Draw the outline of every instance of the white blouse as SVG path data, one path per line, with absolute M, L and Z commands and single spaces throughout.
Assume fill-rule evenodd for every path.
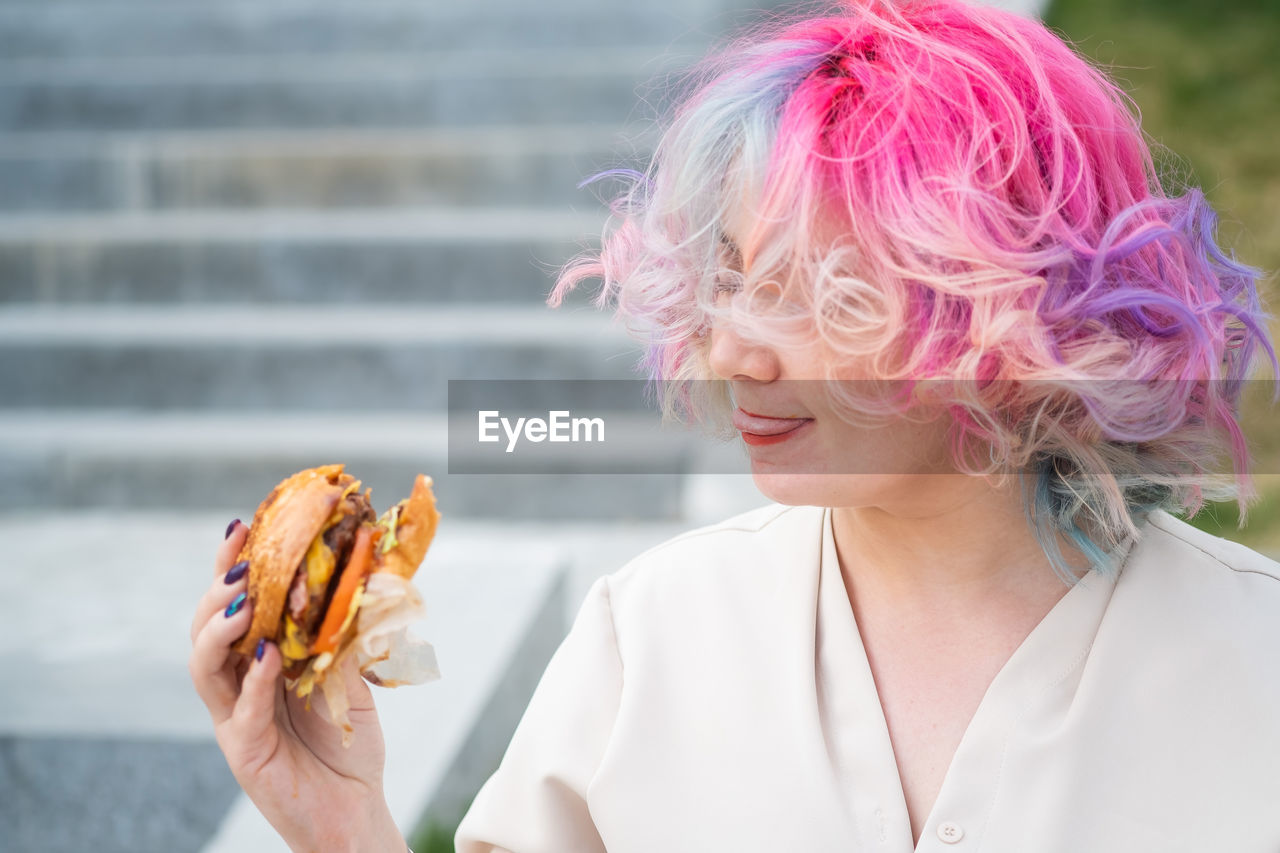
M 915 848 L 883 712 L 837 562 L 829 510 L 772 506 L 672 539 L 595 584 L 531 700 L 500 767 L 482 789 L 455 836 L 458 852 L 761 853 L 905 853 L 912 850 L 942 853 L 1165 853 L 1275 853 L 1280 850 L 1280 565 L 1243 547 L 1201 532 L 1163 512 L 1152 513 L 1115 579 L 1090 572 L 1056 604 L 997 674 L 968 726 Z

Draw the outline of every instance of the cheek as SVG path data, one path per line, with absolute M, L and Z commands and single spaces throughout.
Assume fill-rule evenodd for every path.
M 939 420 L 923 423 L 901 420 L 879 427 L 860 427 L 851 425 L 829 412 L 819 431 L 819 456 L 824 462 L 822 473 L 893 477 L 916 474 L 949 473 L 953 471 L 948 444 L 946 422 Z
M 825 389 L 817 383 L 826 381 L 833 377 L 831 357 L 819 343 L 813 342 L 811 332 L 806 331 L 806 336 L 811 340 L 802 346 L 778 347 L 777 354 L 782 376 L 799 381 L 806 384 L 814 382 L 814 388 L 803 387 L 802 394 L 812 399 L 815 404 L 825 405 Z

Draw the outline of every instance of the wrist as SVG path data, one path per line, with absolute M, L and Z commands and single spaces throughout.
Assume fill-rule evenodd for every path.
M 409 849 L 384 799 L 376 802 L 369 802 L 344 819 L 340 819 L 326 826 L 309 825 L 304 840 L 297 836 L 290 837 L 289 848 L 294 853 L 314 853 L 318 851 L 343 851 L 347 853 L 404 853 Z
M 409 850 L 407 843 L 395 822 L 384 799 L 379 803 L 377 808 L 370 810 L 371 817 L 370 822 L 355 848 L 358 853 L 404 853 Z

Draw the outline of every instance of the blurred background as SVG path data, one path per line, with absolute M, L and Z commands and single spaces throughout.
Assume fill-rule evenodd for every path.
M 1220 244 L 1234 249 L 1239 259 L 1264 271 L 1260 292 L 1272 315 L 1273 340 L 1280 328 L 1274 317 L 1280 310 L 1280 155 L 1274 142 L 1280 132 L 1280 6 L 1279 0 L 1228 0 L 1215 4 L 1184 0 L 1050 0 L 1043 14 L 1047 22 L 1108 71 L 1136 101 L 1168 189 L 1192 184 L 1201 187 L 1220 215 Z M 1199 527 L 1274 555 L 1280 554 L 1280 411 L 1270 405 L 1270 390 L 1257 381 L 1246 400 L 1244 423 L 1254 457 L 1259 500 L 1250 510 L 1243 530 L 1235 504 L 1210 505 L 1191 521 Z
M 499 758 L 539 675 L 591 581 L 673 533 L 764 503 L 747 478 L 699 471 L 605 477 L 449 476 L 444 451 L 447 378 L 630 378 L 636 349 L 580 296 L 555 312 L 542 305 L 556 268 L 600 233 L 606 210 L 583 177 L 645 162 L 668 81 L 710 45 L 762 14 L 751 0 L 567 0 L 448 5 L 430 0 L 0 0 L 0 533 L 11 549 L 0 572 L 0 798 L 0 849 L 20 851 L 271 851 L 284 849 L 231 780 L 186 673 L 190 612 L 212 577 L 212 554 L 232 517 L 246 519 L 277 480 L 299 468 L 340 460 L 370 487 L 379 510 L 405 495 L 417 470 L 435 476 L 444 521 L 418 579 L 430 613 L 417 632 L 436 646 L 444 679 L 426 687 L 377 692 L 390 747 L 386 785 L 395 815 L 419 852 L 451 849 L 452 828 Z M 1258 0 L 1203 7 L 1192 0 L 1009 0 L 1001 5 L 1044 18 L 1121 79 L 1141 107 L 1148 133 L 1179 156 L 1161 155 L 1169 179 L 1200 183 L 1223 215 L 1223 240 L 1250 264 L 1280 270 L 1280 112 L 1280 2 Z M 1269 552 L 1280 552 L 1280 477 L 1259 477 L 1263 497 L 1243 531 L 1231 507 L 1210 507 L 1195 523 Z M 1261 406 L 1249 413 L 1263 470 L 1280 471 L 1280 438 Z

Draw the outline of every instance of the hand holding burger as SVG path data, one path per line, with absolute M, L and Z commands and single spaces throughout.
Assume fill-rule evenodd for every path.
M 281 482 L 259 507 L 238 560 L 248 562 L 248 598 L 254 605 L 254 616 L 247 632 L 233 648 L 249 656 L 264 639 L 275 643 L 282 654 L 286 684 L 301 697 L 310 697 L 316 687 L 321 687 L 332 719 L 348 731 L 341 661 L 354 655 L 361 673 L 373 683 L 388 686 L 425 681 L 438 675 L 431 647 L 408 638 L 404 626 L 421 615 L 423 605 L 410 582 L 434 535 L 439 518 L 428 478 L 418 474 L 411 494 L 378 518 L 371 505 L 369 491 L 360 493 L 361 484 L 338 464 L 303 470 Z
M 238 783 L 293 849 L 405 849 L 381 791 L 385 746 L 367 681 L 392 686 L 435 678 L 435 660 L 429 646 L 408 636 L 405 628 L 424 613 L 421 597 L 410 582 L 431 541 L 438 519 L 428 477 L 418 476 L 411 495 L 377 518 L 367 491 L 338 464 L 301 471 L 281 482 L 259 506 L 251 528 L 233 521 L 215 559 L 216 578 L 198 605 L 192 627 L 193 648 L 189 664 L 193 683 L 213 718 L 217 740 Z

